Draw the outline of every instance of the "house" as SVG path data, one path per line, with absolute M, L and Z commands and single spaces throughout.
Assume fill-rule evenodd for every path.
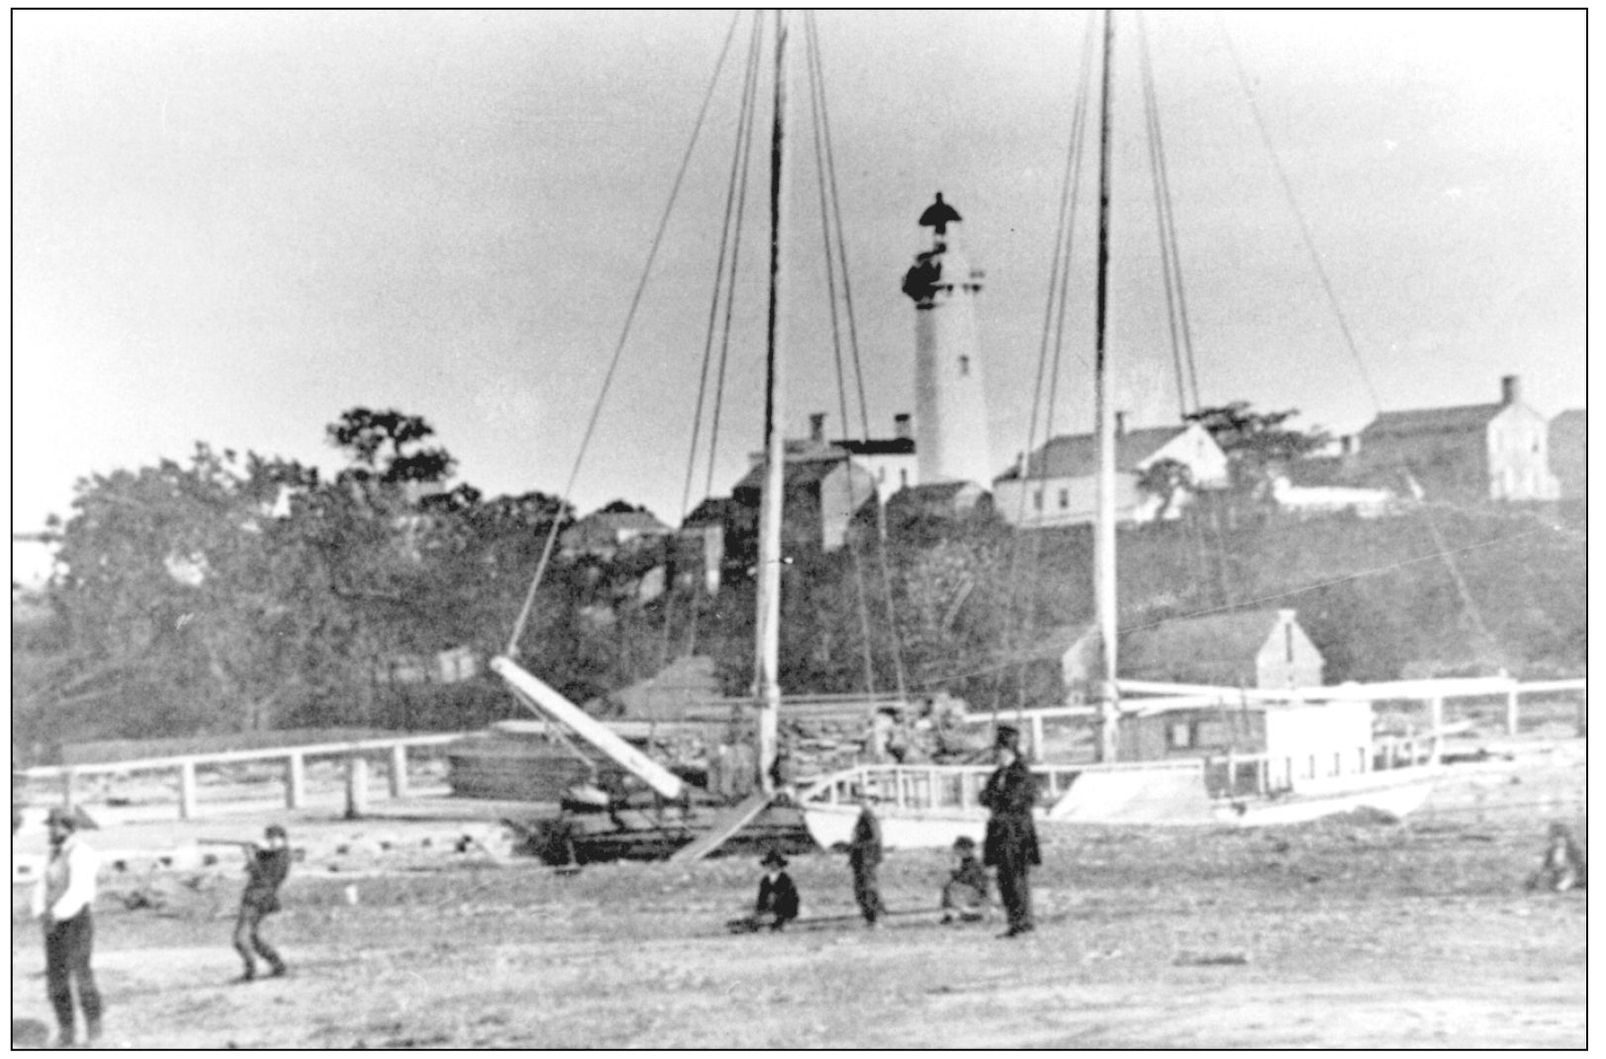
M 1561 412 L 1551 420 L 1548 429 L 1549 467 L 1557 481 L 1559 497 L 1563 499 L 1582 498 L 1586 496 L 1587 409 L 1574 409 Z
M 910 486 L 894 493 L 886 502 L 889 523 L 904 518 L 920 516 L 943 518 L 960 518 L 970 515 L 984 515 L 992 511 L 992 498 L 980 484 L 963 481 L 947 481 Z
M 567 557 L 590 555 L 611 561 L 620 551 L 634 550 L 673 534 L 673 530 L 645 510 L 624 511 L 603 509 L 586 516 L 564 530 L 560 536 L 561 553 Z
M 1235 687 L 1276 688 L 1319 686 L 1323 680 L 1324 658 L 1299 624 L 1293 609 L 1266 609 L 1174 619 L 1151 627 L 1130 630 L 1121 634 L 1117 653 L 1119 674 L 1127 679 Z M 1073 698 L 1089 698 L 1089 684 L 1099 662 L 1097 629 L 1088 629 L 1062 654 L 1063 679 Z
M 1503 376 L 1500 402 L 1465 406 L 1383 412 L 1361 432 L 1361 462 L 1375 478 L 1402 478 L 1407 472 L 1424 499 L 1454 501 L 1555 499 L 1557 487 L 1548 456 L 1549 434 L 1547 419 L 1522 401 L 1519 376 Z
M 409 684 L 451 684 L 465 682 L 480 674 L 479 658 L 469 647 L 459 645 L 430 655 L 420 654 L 400 654 L 384 659 L 374 673 L 376 683 L 388 685 Z
M 1133 524 L 1177 517 L 1195 489 L 1224 487 L 1228 480 L 1228 458 L 1206 429 L 1198 423 L 1126 430 L 1123 414 L 1116 415 L 1116 521 Z M 1097 450 L 1095 434 L 1059 435 L 993 482 L 994 506 L 1002 518 L 1014 526 L 1039 528 L 1093 523 L 1097 514 Z M 1170 497 L 1141 487 L 1145 471 L 1161 460 L 1173 460 L 1186 467 L 1193 487 L 1181 486 Z
M 848 528 L 856 512 L 877 496 L 876 483 L 870 469 L 835 443 L 824 440 L 823 415 L 812 416 L 810 438 L 785 440 L 782 510 L 782 550 L 811 548 L 834 552 L 847 542 Z M 756 557 L 756 533 L 766 468 L 762 454 L 755 454 L 753 466 L 733 488 L 731 499 L 735 510 L 726 519 L 726 546 L 728 555 Z
M 869 472 L 877 487 L 877 494 L 883 503 L 897 491 L 920 484 L 916 444 L 909 414 L 901 413 L 894 417 L 894 433 L 892 437 L 880 439 L 837 439 L 831 443 L 850 456 Z M 815 434 L 823 435 L 823 415 L 811 416 Z

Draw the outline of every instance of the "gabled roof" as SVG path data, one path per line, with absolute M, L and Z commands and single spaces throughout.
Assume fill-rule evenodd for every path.
M 1570 409 L 1559 413 L 1550 420 L 1549 428 L 1551 432 L 1555 432 L 1558 428 L 1568 431 L 1585 431 L 1587 423 L 1587 409 Z
M 854 455 L 913 455 L 916 451 L 915 439 L 911 437 L 859 440 L 849 439 L 836 439 L 832 444 Z
M 1405 410 L 1380 413 L 1362 432 L 1363 437 L 1371 437 L 1436 432 L 1461 432 L 1482 431 L 1493 418 L 1508 406 L 1498 403 L 1428 409 Z
M 596 512 L 581 519 L 579 525 L 607 532 L 633 531 L 640 533 L 666 533 L 672 530 L 648 511 L 632 511 L 630 512 Z
M 1119 670 L 1130 675 L 1149 674 L 1161 675 L 1184 670 L 1202 675 L 1220 674 L 1212 679 L 1228 680 L 1242 671 L 1243 678 L 1254 682 L 1256 655 L 1281 620 L 1278 609 L 1261 609 L 1170 620 L 1153 627 L 1136 629 L 1121 635 Z
M 1096 473 L 1096 439 L 1093 434 L 1059 435 L 1028 458 L 1027 477 L 1066 478 L 1088 477 Z M 1118 471 L 1133 471 L 1162 447 L 1187 431 L 1188 425 L 1128 430 L 1116 439 L 1116 466 Z M 1018 469 L 1012 469 L 994 480 L 1018 478 Z
M 788 459 L 785 465 L 783 489 L 789 490 L 819 483 L 847 462 L 846 457 L 839 454 L 835 458 L 795 460 Z M 737 494 L 761 492 L 765 469 L 764 463 L 756 463 L 732 488 L 733 499 Z

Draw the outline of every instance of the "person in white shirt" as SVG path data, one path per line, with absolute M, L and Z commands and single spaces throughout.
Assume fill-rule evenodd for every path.
M 101 1035 L 101 1001 L 92 973 L 93 926 L 92 907 L 96 894 L 97 855 L 77 834 L 77 821 L 70 809 L 52 806 L 47 818 L 51 847 L 50 859 L 32 894 L 32 914 L 43 921 L 47 990 L 59 1027 L 58 1045 L 72 1045 L 75 1041 L 73 987 L 76 983 L 78 1003 L 84 1015 L 88 1040 L 94 1043 Z

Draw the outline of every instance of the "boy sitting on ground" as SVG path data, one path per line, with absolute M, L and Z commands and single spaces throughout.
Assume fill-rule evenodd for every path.
M 761 863 L 766 870 L 761 881 L 753 919 L 755 927 L 768 926 L 771 931 L 781 932 L 787 923 L 797 919 L 800 906 L 800 897 L 795 885 L 784 870 L 788 860 L 776 850 L 771 850 Z
M 975 855 L 976 842 L 967 835 L 956 839 L 953 847 L 958 859 L 958 864 L 943 887 L 942 895 L 943 923 L 953 923 L 956 917 L 962 921 L 978 921 L 985 917 L 989 897 L 990 881 L 986 871 Z

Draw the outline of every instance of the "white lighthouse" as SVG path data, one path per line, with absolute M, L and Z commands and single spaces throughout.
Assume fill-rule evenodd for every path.
M 938 193 L 935 202 L 922 213 L 918 225 L 933 229 L 932 248 L 919 254 L 903 280 L 903 290 L 916 305 L 916 447 L 920 482 L 969 481 L 988 487 L 992 479 L 983 370 L 977 342 L 973 305 L 983 274 L 970 268 L 959 245 L 960 216 Z

